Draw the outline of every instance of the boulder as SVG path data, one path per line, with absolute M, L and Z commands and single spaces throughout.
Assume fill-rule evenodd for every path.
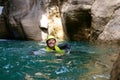
M 92 27 L 91 25 L 92 30 L 92 34 L 91 36 L 93 40 L 99 41 L 103 40 L 101 41 L 107 41 L 116 40 L 120 39 L 119 26 L 120 25 L 119 21 L 119 17 L 118 13 L 119 15 L 119 10 L 118 10 L 119 8 L 120 0 L 95 0 L 95 1 L 92 6 L 91 10 L 92 22 Z
M 116 61 L 113 65 L 113 68 L 112 68 L 110 80 L 120 80 L 120 53 Z
M 5 8 L 6 12 L 6 15 L 8 16 L 5 16 L 7 20 L 7 25 L 8 25 L 7 27 L 12 35 L 15 39 L 33 40 L 42 40 L 42 37 L 41 33 L 42 33 L 40 21 L 42 19 L 42 15 L 45 15 L 46 11 L 45 10 L 45 1 L 43 0 L 13 0 L 9 1 Z
M 103 41 L 112 41 L 113 42 L 114 41 L 115 42 L 120 40 L 120 9 L 119 9 L 115 11 L 110 20 L 106 25 L 102 33 L 98 36 L 98 40 Z

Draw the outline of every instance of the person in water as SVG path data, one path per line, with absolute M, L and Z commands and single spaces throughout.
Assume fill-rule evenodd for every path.
M 66 44 L 62 46 L 57 46 L 56 43 L 56 38 L 54 36 L 50 35 L 49 35 L 46 40 L 46 45 L 47 43 L 46 50 L 48 52 L 54 52 L 64 54 L 65 53 L 69 53 L 70 51 L 70 45 Z

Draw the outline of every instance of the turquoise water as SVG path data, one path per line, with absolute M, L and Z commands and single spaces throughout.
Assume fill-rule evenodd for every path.
M 86 67 L 85 64 L 90 64 L 88 63 L 95 59 L 95 57 L 98 53 L 98 49 L 92 45 L 86 42 L 67 42 L 72 45 L 71 49 L 71 53 L 66 55 L 61 56 L 57 56 L 54 54 L 45 52 L 44 50 L 45 44 L 44 42 L 25 41 L 24 41 L 0 41 L 0 80 L 85 80 L 80 78 L 81 77 L 88 73 L 90 70 L 91 66 Z M 33 51 L 36 50 L 35 52 L 40 53 L 37 55 L 31 55 L 32 50 Z M 89 77 L 91 77 L 90 75 Z

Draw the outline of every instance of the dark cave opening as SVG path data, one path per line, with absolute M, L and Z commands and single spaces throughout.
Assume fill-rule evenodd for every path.
M 69 39 L 69 40 L 74 41 L 87 40 L 88 41 L 90 37 L 90 33 L 91 21 L 92 18 L 90 13 L 89 12 L 91 11 L 85 10 L 82 10 L 78 11 L 73 13 L 75 14 L 69 15 L 65 14 L 65 22 L 67 35 Z

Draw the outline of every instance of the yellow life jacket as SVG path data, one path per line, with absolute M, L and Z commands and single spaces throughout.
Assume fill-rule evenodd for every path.
M 46 49 L 46 51 L 51 52 L 55 51 L 57 53 L 65 53 L 65 50 L 61 50 L 58 46 L 55 46 L 54 50 L 50 48 L 47 46 Z

